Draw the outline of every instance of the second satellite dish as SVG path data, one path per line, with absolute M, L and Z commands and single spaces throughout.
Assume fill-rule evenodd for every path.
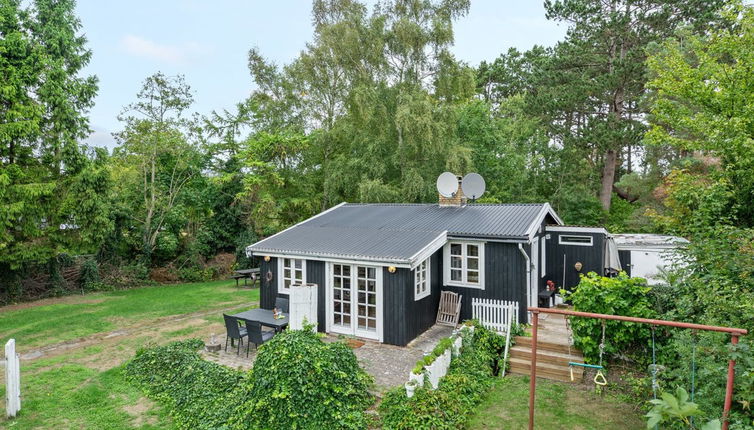
M 438 176 L 436 183 L 437 189 L 440 195 L 447 198 L 453 197 L 456 193 L 458 188 L 458 181 L 457 176 L 450 172 L 445 172 Z
M 462 190 L 464 195 L 468 198 L 474 200 L 480 198 L 483 194 L 485 192 L 486 186 L 485 182 L 482 176 L 476 173 L 468 173 L 463 179 L 461 185 Z

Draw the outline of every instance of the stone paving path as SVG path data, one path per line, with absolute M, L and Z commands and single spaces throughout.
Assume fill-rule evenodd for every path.
M 373 341 L 364 341 L 364 345 L 353 350 L 364 370 L 374 378 L 376 392 L 381 393 L 392 387 L 401 385 L 407 381 L 409 373 L 413 368 L 418 360 L 433 349 L 440 339 L 451 335 L 453 327 L 435 325 L 414 340 L 406 347 L 393 346 Z M 246 352 L 246 345 L 244 344 L 239 355 L 229 344 L 227 353 L 224 349 L 217 353 L 202 352 L 203 358 L 238 370 L 249 370 L 253 365 L 257 350 L 252 346 L 247 359 Z M 340 340 L 336 335 L 328 335 L 323 339 L 327 342 L 334 342 Z M 222 342 L 224 347 L 224 338 L 218 338 L 218 341 Z

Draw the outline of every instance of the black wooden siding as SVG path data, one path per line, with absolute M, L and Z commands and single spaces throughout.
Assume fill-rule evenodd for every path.
M 485 286 L 484 290 L 474 288 L 450 286 L 443 286 L 443 290 L 454 291 L 462 296 L 461 320 L 470 319 L 472 315 L 472 298 L 480 298 L 515 301 L 519 302 L 519 321 L 523 322 L 527 321 L 527 308 L 526 295 L 527 278 L 526 262 L 516 243 L 487 242 L 484 249 L 485 257 L 485 272 L 484 276 Z M 529 253 L 529 246 L 525 245 L 523 249 Z M 438 275 L 442 279 L 442 267 Z
M 326 329 L 326 286 L 326 266 L 325 261 L 307 260 L 306 265 L 306 282 L 309 283 L 317 284 L 317 330 L 324 333 Z
M 414 275 L 412 270 L 405 268 L 398 268 L 395 273 L 389 273 L 388 269 L 383 267 L 383 333 L 384 343 L 403 346 L 428 329 L 435 323 L 442 281 L 442 248 L 431 256 L 430 264 L 431 278 L 430 295 L 417 301 L 414 298 Z
M 622 269 L 630 278 L 632 269 L 631 262 L 631 250 L 619 250 L 618 253 Z
M 545 280 L 552 280 L 558 289 L 564 287 L 568 290 L 572 290 L 580 281 L 580 274 L 586 274 L 590 272 L 595 272 L 600 275 L 604 275 L 604 245 L 605 235 L 601 233 L 563 232 L 549 231 L 550 238 L 547 242 L 547 273 Z M 592 246 L 564 245 L 559 244 L 559 235 L 570 235 L 591 236 L 593 240 Z M 577 261 L 582 263 L 582 271 L 577 271 L 574 266 Z M 563 278 L 564 270 L 564 254 L 565 256 L 565 284 Z

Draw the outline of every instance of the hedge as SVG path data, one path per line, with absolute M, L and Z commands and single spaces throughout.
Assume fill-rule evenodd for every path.
M 374 403 L 368 390 L 372 379 L 360 368 L 353 352 L 343 343 L 324 343 L 318 335 L 308 330 L 289 330 L 279 334 L 260 347 L 254 367 L 250 372 L 241 372 L 205 360 L 196 352 L 204 343 L 197 339 L 172 343 L 164 346 L 141 349 L 125 368 L 126 378 L 138 386 L 151 398 L 165 406 L 169 411 L 178 429 L 304 429 L 317 428 L 340 429 L 360 429 L 368 426 L 365 410 Z

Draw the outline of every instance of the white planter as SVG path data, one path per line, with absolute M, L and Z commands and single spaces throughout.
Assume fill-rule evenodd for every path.
M 425 371 L 427 372 L 428 379 L 432 389 L 436 389 L 438 387 L 440 379 L 446 375 L 450 364 L 451 358 L 451 351 L 448 349 L 440 356 L 436 358 L 432 365 L 425 367 Z
M 409 377 L 409 381 L 415 381 L 417 386 L 419 387 L 423 387 L 424 383 L 424 372 L 417 374 L 410 372 Z
M 413 397 L 414 394 L 417 387 L 417 385 L 412 383 L 406 383 L 405 386 L 407 397 L 409 398 Z
M 453 341 L 452 354 L 453 357 L 456 357 L 460 355 L 463 341 L 463 339 L 461 336 L 457 336 Z

